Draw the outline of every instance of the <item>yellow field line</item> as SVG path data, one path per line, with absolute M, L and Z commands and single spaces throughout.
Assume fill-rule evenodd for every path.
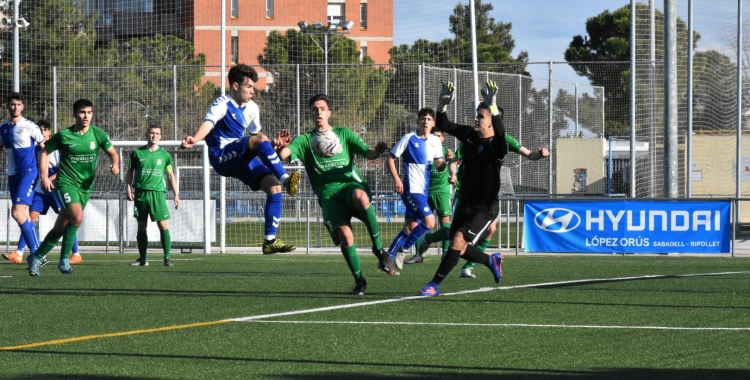
M 207 326 L 221 324 L 231 322 L 227 319 L 214 321 L 171 326 L 149 329 L 136 330 L 106 334 L 92 335 L 70 338 L 46 341 L 15 346 L 0 347 L 0 351 L 10 351 L 34 348 L 51 345 L 56 345 L 75 342 L 97 339 L 142 334 L 189 328 Z

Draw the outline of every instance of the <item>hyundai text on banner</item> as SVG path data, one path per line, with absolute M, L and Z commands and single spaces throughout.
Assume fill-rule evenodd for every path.
M 730 201 L 668 201 L 631 200 L 573 201 L 554 201 L 535 200 L 524 202 L 524 226 L 525 248 L 526 252 L 634 253 L 730 253 Z

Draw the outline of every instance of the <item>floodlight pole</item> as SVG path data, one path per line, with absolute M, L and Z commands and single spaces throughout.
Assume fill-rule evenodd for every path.
M 13 37 L 13 92 L 20 92 L 20 55 L 19 51 L 20 43 L 20 29 L 18 24 L 19 16 L 19 0 L 13 0 L 13 15 L 12 19 Z
M 301 21 L 297 24 L 300 25 L 300 33 L 309 35 L 312 40 L 324 53 L 325 86 L 325 92 L 327 95 L 329 91 L 328 70 L 328 53 L 339 40 L 337 38 L 329 48 L 328 43 L 328 35 L 333 30 L 335 34 L 346 34 L 350 31 L 351 25 L 346 25 L 354 23 L 350 21 L 344 22 L 344 30 L 340 31 L 338 27 L 332 30 L 330 26 L 321 32 L 314 32 L 309 30 L 305 21 Z M 313 36 L 313 34 L 323 34 L 324 38 L 324 46 L 321 46 Z

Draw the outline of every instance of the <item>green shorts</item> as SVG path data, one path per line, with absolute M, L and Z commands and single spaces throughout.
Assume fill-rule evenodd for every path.
M 434 214 L 439 218 L 451 216 L 451 197 L 450 193 L 440 193 L 434 194 L 430 193 L 428 197 L 428 204 L 432 209 Z
M 356 189 L 360 189 L 366 192 L 369 198 L 371 198 L 371 193 L 369 187 L 366 183 L 351 183 L 328 199 L 323 199 L 319 198 L 319 204 L 322 209 L 324 223 L 336 247 L 340 244 L 340 240 L 335 231 L 343 225 L 350 225 L 352 216 L 361 219 L 366 217 L 358 214 L 353 195 Z
M 90 192 L 81 189 L 75 186 L 57 184 L 53 192 L 61 207 L 61 209 L 68 208 L 68 206 L 76 203 L 80 204 L 83 210 L 86 206 L 90 197 Z
M 139 190 L 137 188 L 134 201 L 134 215 L 137 220 L 145 220 L 150 214 L 151 221 L 157 222 L 160 221 L 170 219 L 170 213 L 166 198 L 166 193 L 162 191 Z

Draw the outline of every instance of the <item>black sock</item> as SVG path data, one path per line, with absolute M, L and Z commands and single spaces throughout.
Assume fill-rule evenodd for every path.
M 490 256 L 484 253 L 479 249 L 473 245 L 467 245 L 466 249 L 464 253 L 463 258 L 470 261 L 486 265 L 488 265 Z
M 460 250 L 450 249 L 443 257 L 436 273 L 433 278 L 432 282 L 439 284 L 447 277 L 454 267 L 458 264 L 460 256 Z

